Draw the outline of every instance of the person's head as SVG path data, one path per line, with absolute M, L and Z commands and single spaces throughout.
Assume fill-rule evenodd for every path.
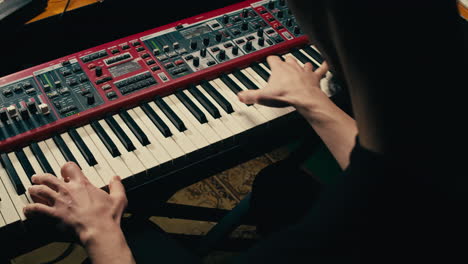
M 417 1 L 397 0 L 388 2 L 365 0 L 346 1 L 334 0 L 289 0 L 288 2 L 302 29 L 309 37 L 312 43 L 318 47 L 328 62 L 333 73 L 345 83 L 350 92 L 354 115 L 358 124 L 360 141 L 366 147 L 379 152 L 398 153 L 405 148 L 411 153 L 411 148 L 418 149 L 424 143 L 423 136 L 435 135 L 433 118 L 442 114 L 446 109 L 434 109 L 434 103 L 449 95 L 443 87 L 461 85 L 462 72 L 453 72 L 462 69 L 463 44 L 455 0 L 447 1 L 432 0 L 428 1 Z

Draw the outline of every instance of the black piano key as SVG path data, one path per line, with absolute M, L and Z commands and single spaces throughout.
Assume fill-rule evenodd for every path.
M 192 114 L 201 124 L 206 123 L 207 123 L 207 120 L 205 114 L 189 99 L 185 93 L 181 91 L 177 91 L 175 94 L 176 96 Z
M 302 53 L 298 50 L 297 49 L 293 49 L 291 52 L 294 56 L 295 57 L 300 61 L 305 64 L 305 63 L 309 62 L 313 64 L 314 69 L 316 69 L 320 66 L 313 61 L 308 58 Z
M 182 120 L 176 115 L 173 111 L 162 98 L 157 97 L 155 100 L 156 105 L 159 107 L 168 118 L 180 132 L 182 132 L 186 130 L 186 127 Z
M 117 122 L 113 117 L 107 117 L 109 118 L 105 118 L 105 120 L 106 122 L 119 139 L 127 150 L 128 152 L 132 151 L 136 149 L 133 143 L 120 126 Z
M 96 133 L 108 150 L 113 157 L 116 157 L 121 155 L 115 144 L 110 138 L 109 136 L 102 127 L 97 121 L 95 121 L 90 124 Z
M 271 69 L 267 61 L 266 60 L 261 63 L 268 68 L 268 70 L 269 68 L 271 72 Z M 280 55 L 279 57 L 283 60 L 284 60 Z
M 55 175 L 55 173 L 47 160 L 45 156 L 40 148 L 37 144 L 38 143 L 32 143 L 30 146 L 32 152 L 35 156 L 39 164 L 44 172 L 47 173 L 54 175 Z
M 236 84 L 232 79 L 227 76 L 227 75 L 224 74 L 220 76 L 220 78 L 233 93 L 237 95 L 237 93 L 238 93 L 244 90 Z
M 75 129 L 71 129 L 68 133 L 80 151 L 89 166 L 93 166 L 97 164 L 97 162 L 94 156 L 89 149 L 79 134 Z
M 15 154 L 24 170 L 26 174 L 31 182 L 32 183 L 31 177 L 35 174 L 36 174 L 26 155 L 23 150 L 18 150 L 20 151 L 15 151 Z
M 310 46 L 306 46 L 302 49 L 315 60 L 319 63 L 322 64 L 324 60 L 322 56 L 315 50 L 311 47 Z
M 128 113 L 129 112 L 124 111 L 119 114 L 122 119 L 126 124 L 142 145 L 145 146 L 151 144 L 147 136 Z
M 0 159 L 1 163 L 10 179 L 12 184 L 15 189 L 17 194 L 20 195 L 24 194 L 26 191 L 22 183 L 7 154 L 3 153 L 0 155 Z
M 203 88 L 224 110 L 225 111 L 229 114 L 233 112 L 234 112 L 232 105 L 208 82 L 205 81 L 201 83 L 201 85 Z
M 268 81 L 270 74 L 261 67 L 258 63 L 255 63 L 251 65 L 251 67 L 260 77 L 266 81 Z
M 237 70 L 233 72 L 233 74 L 247 89 L 251 90 L 255 90 L 259 89 L 252 81 L 239 70 Z
M 160 131 L 163 135 L 164 137 L 168 137 L 172 136 L 172 133 L 169 128 L 164 122 L 149 105 L 145 103 L 145 104 L 142 105 L 141 108 L 145 113 L 148 117 Z
M 213 118 L 220 118 L 221 116 L 219 111 L 216 107 L 216 106 L 212 104 L 204 94 L 199 91 L 197 87 L 193 86 L 188 89 L 188 90 L 196 99 L 210 114 Z
M 66 161 L 70 161 L 75 163 L 79 165 L 75 158 L 66 144 L 63 140 L 60 135 L 57 135 L 52 138 L 55 143 L 64 157 Z

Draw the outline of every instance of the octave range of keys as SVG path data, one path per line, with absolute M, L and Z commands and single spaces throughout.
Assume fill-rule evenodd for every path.
M 21 209 L 32 201 L 26 189 L 32 185 L 31 180 L 32 175 L 40 173 L 49 173 L 60 176 L 60 165 L 68 161 L 76 162 L 94 185 L 104 188 L 114 175 L 119 175 L 127 187 L 152 175 L 154 170 L 187 155 L 232 139 L 252 129 L 257 128 L 294 111 L 293 107 L 279 108 L 271 108 L 259 105 L 247 105 L 238 101 L 236 93 L 249 89 L 264 89 L 271 72 L 266 62 L 260 62 L 209 81 L 205 81 L 165 97 L 157 97 L 151 101 L 81 127 L 75 128 L 46 140 L 35 143 L 13 152 L 1 154 L 0 158 L 3 166 L 0 170 L 1 226 L 25 219 Z M 295 49 L 282 57 L 292 56 L 302 63 L 311 62 L 317 67 L 324 61 L 313 46 L 307 46 L 301 49 Z

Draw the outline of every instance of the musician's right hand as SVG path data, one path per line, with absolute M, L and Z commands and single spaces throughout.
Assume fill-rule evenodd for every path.
M 109 193 L 93 185 L 87 178 L 76 164 L 68 161 L 61 169 L 62 179 L 50 174 L 33 175 L 32 181 L 35 185 L 29 188 L 29 193 L 35 203 L 27 205 L 24 209 L 25 215 L 30 216 L 37 213 L 57 218 L 74 229 L 82 242 L 87 249 L 93 263 L 131 263 L 132 257 L 120 227 L 120 220 L 127 203 L 124 187 L 121 182 L 119 177 L 115 176 L 109 183 Z
M 303 67 L 299 65 L 296 59 L 289 57 L 283 62 L 278 56 L 268 56 L 267 61 L 271 69 L 271 75 L 268 81 L 268 85 L 264 89 L 243 91 L 238 94 L 240 101 L 247 104 L 260 104 L 273 107 L 277 107 L 294 106 L 300 112 L 304 114 L 318 108 L 322 105 L 332 103 L 328 97 L 320 88 L 320 81 L 328 70 L 328 66 L 325 61 L 316 71 L 312 71 L 313 67 L 311 63 L 306 63 Z

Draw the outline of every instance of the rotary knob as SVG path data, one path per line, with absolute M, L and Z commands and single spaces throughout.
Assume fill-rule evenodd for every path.
M 286 20 L 286 26 L 291 27 L 292 26 L 292 22 L 293 22 L 291 18 L 290 18 Z
M 95 73 L 96 77 L 98 77 L 102 76 L 103 72 L 102 71 L 102 67 L 98 66 L 95 68 Z
M 283 18 L 284 16 L 284 12 L 281 10 L 277 12 L 277 17 L 279 18 Z
M 227 24 L 229 21 L 229 16 L 228 15 L 224 15 L 222 18 L 222 22 L 225 24 Z
M 273 9 L 275 6 L 275 5 L 274 1 L 269 1 L 268 3 L 268 7 L 269 9 Z
M 203 37 L 203 44 L 206 46 L 208 46 L 210 42 L 210 41 L 209 37 L 205 37 L 204 39 Z
M 205 49 L 207 48 L 204 48 L 200 50 L 200 56 L 202 57 L 206 57 L 207 50 Z
M 300 34 L 301 31 L 299 27 L 297 26 L 295 26 L 293 30 L 293 33 L 296 34 Z
M 196 49 L 198 45 L 197 41 L 192 40 L 190 43 L 190 46 L 192 50 L 195 50 Z
M 221 60 L 225 60 L 226 58 L 226 51 L 224 50 L 220 50 L 219 53 L 219 59 Z
M 219 42 L 222 40 L 222 34 L 221 33 L 217 33 L 215 36 L 216 41 Z
M 251 51 L 253 47 L 252 45 L 252 41 L 248 41 L 245 46 L 245 48 L 247 51 Z
M 258 45 L 260 46 L 264 46 L 265 42 L 265 39 L 263 37 L 259 37 L 261 38 L 258 38 Z
M 232 49 L 232 54 L 236 56 L 237 56 L 239 52 L 239 48 L 236 46 L 235 45 Z
M 243 23 L 242 21 L 241 29 L 245 31 L 246 30 L 248 30 L 248 22 L 244 21 Z
M 263 29 L 259 29 L 257 32 L 257 36 L 259 37 L 263 37 L 264 34 Z
M 200 63 L 200 61 L 199 57 L 194 57 L 193 60 L 193 65 L 196 67 L 198 67 Z

